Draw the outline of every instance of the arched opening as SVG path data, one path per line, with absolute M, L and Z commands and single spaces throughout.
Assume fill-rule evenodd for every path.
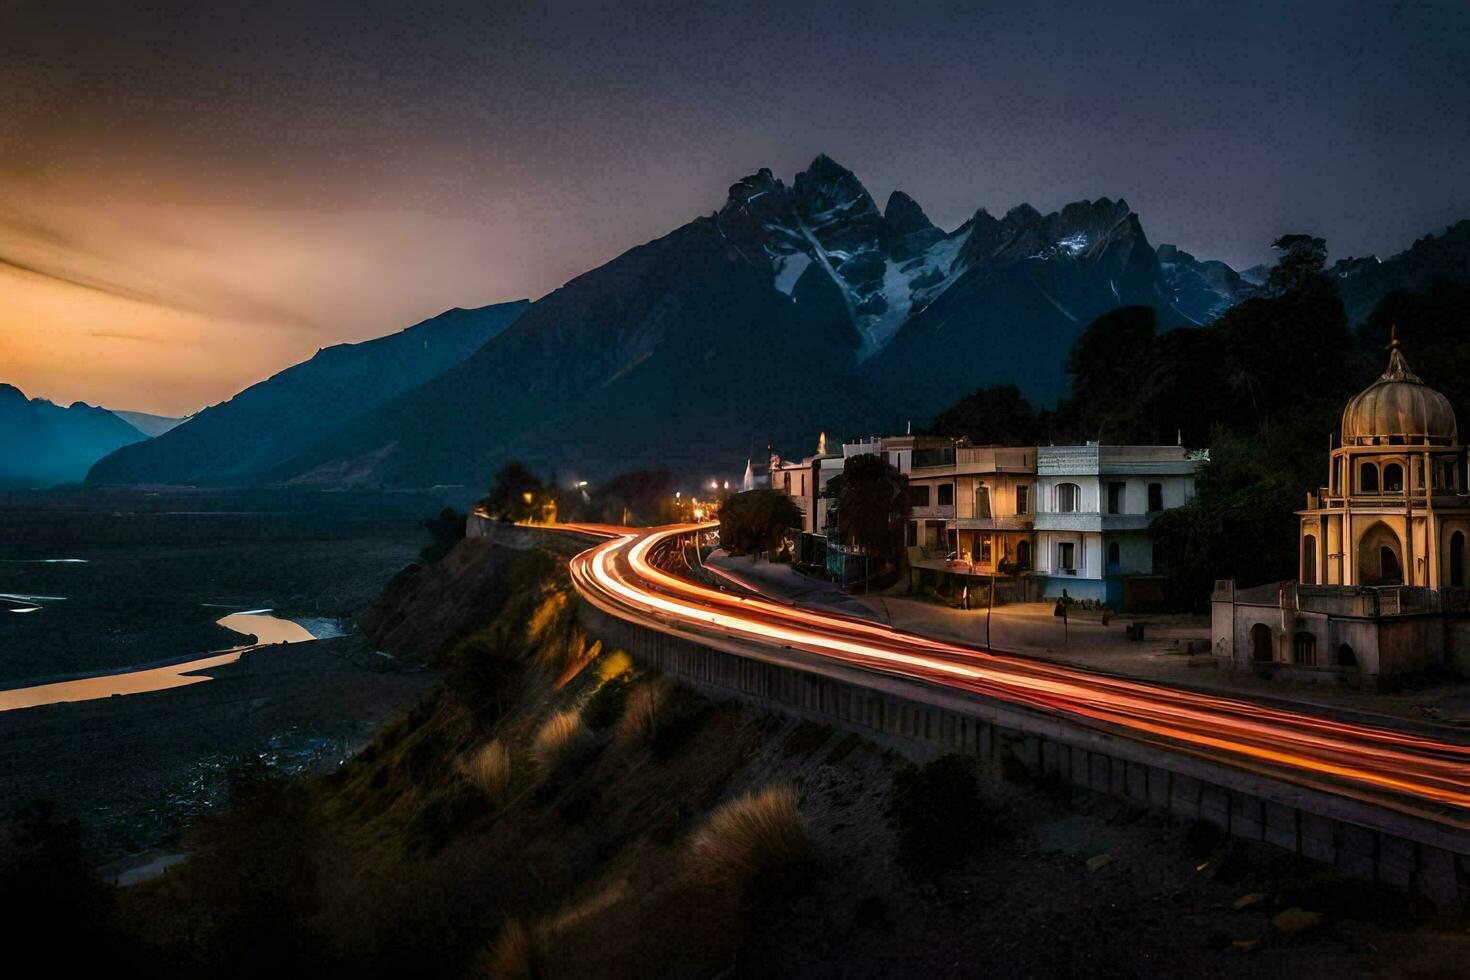
M 1110 542 L 1107 549 L 1107 570 L 1109 574 L 1116 574 L 1119 572 L 1121 563 L 1120 546 L 1117 542 Z
M 1398 463 L 1389 463 L 1383 469 L 1383 479 L 1382 484 L 1384 493 L 1400 493 L 1404 490 L 1403 481 L 1403 469 Z
M 1360 465 L 1358 486 L 1357 491 L 1362 494 L 1375 494 L 1379 492 L 1379 476 L 1377 466 L 1370 462 L 1364 462 Z
M 1316 638 L 1312 632 L 1300 631 L 1293 636 L 1293 663 L 1299 666 L 1316 666 Z
M 1018 568 L 1023 569 L 1029 569 L 1031 566 L 1031 543 L 1027 540 L 1022 540 L 1017 544 L 1016 553 L 1016 559 Z
M 1336 665 L 1342 667 L 1357 667 L 1358 664 L 1355 653 L 1349 644 L 1344 643 L 1338 647 L 1336 657 Z
M 1302 543 L 1302 568 L 1301 583 L 1306 584 L 1317 584 L 1316 561 L 1316 541 L 1314 535 L 1308 534 L 1303 536 Z
M 1271 628 L 1264 624 L 1258 623 L 1252 626 L 1250 633 L 1251 661 L 1256 662 L 1269 662 L 1273 661 Z
M 1465 535 L 1460 531 L 1455 531 L 1450 537 L 1448 558 L 1449 566 L 1449 584 L 1453 587 L 1464 587 L 1465 582 L 1464 563 Z
M 1077 484 L 1069 483 L 1061 483 L 1055 487 L 1055 495 L 1056 511 L 1060 513 L 1072 513 L 1078 510 L 1080 503 L 1080 488 Z
M 1395 585 L 1403 583 L 1401 548 L 1398 535 L 1384 523 L 1380 522 L 1375 524 L 1363 534 L 1358 547 L 1358 570 L 1359 584 L 1368 586 L 1379 585 Z

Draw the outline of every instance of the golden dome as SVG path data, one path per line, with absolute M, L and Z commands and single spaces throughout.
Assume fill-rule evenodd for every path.
M 1457 424 L 1454 410 L 1444 395 L 1428 386 L 1408 368 L 1395 336 L 1389 343 L 1390 356 L 1387 370 L 1371 385 L 1348 401 L 1342 420 L 1342 445 L 1425 444 L 1454 444 L 1457 438 Z

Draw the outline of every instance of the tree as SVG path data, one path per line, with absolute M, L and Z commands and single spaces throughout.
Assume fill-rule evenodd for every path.
M 735 494 L 726 500 L 719 511 L 721 546 L 732 555 L 756 554 L 773 551 L 779 548 L 786 530 L 800 527 L 803 514 L 790 497 L 778 490 L 758 489 Z
M 973 445 L 1021 445 L 1033 443 L 1036 439 L 1037 423 L 1036 412 L 1015 384 L 1005 384 L 979 389 L 966 396 L 953 406 L 935 416 L 930 429 L 936 434 L 967 439 Z
M 674 478 L 667 469 L 639 469 L 622 473 L 591 489 L 592 510 L 604 523 L 645 525 L 671 522 L 673 513 Z
M 1199 473 L 1197 495 L 1188 505 L 1158 514 L 1150 529 L 1169 582 L 1171 604 L 1177 608 L 1199 608 L 1207 602 L 1216 579 L 1232 578 L 1247 586 L 1296 577 L 1296 537 L 1300 526 L 1293 510 L 1302 505 L 1303 487 L 1273 455 L 1272 440 L 1234 434 L 1219 427 L 1211 440 L 1211 460 Z M 1315 458 L 1325 468 L 1320 449 Z
M 423 521 L 422 525 L 431 534 L 431 542 L 421 551 L 420 559 L 427 563 L 435 562 L 445 556 L 466 535 L 466 515 L 446 506 L 436 518 Z
M 839 537 L 847 545 L 880 562 L 897 562 L 902 555 L 906 519 L 909 512 L 908 479 L 881 456 L 863 453 L 846 459 L 840 481 L 834 479 Z
M 1305 234 L 1288 234 L 1280 237 L 1272 244 L 1272 248 L 1281 253 L 1276 265 L 1270 270 L 1264 290 L 1268 296 L 1278 296 L 1302 288 L 1311 278 L 1323 276 L 1326 265 L 1327 251 L 1324 239 Z
M 480 506 L 489 513 L 503 520 L 518 522 L 531 520 L 538 515 L 548 495 L 543 483 L 520 461 L 511 461 L 503 466 L 496 474 L 495 481 L 490 493 L 480 501 Z

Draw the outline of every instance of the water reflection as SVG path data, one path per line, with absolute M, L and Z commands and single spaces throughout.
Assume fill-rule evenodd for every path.
M 199 672 L 237 661 L 243 653 L 258 646 L 280 643 L 292 643 L 315 639 L 313 633 L 293 621 L 275 617 L 269 609 L 232 613 L 218 620 L 218 624 L 239 633 L 256 636 L 257 642 L 236 647 L 201 658 L 172 664 L 54 682 L 0 691 L 0 712 L 50 704 L 101 699 L 188 686 L 210 680 L 209 676 Z

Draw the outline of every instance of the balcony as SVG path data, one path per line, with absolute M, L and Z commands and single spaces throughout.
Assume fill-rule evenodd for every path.
M 954 519 L 952 525 L 956 530 L 1006 531 L 1030 531 L 1033 525 L 1033 515 L 1021 515 L 980 517 L 963 516 Z
M 1158 512 L 1142 513 L 1106 514 L 1079 511 L 1075 512 L 1040 512 L 1035 517 L 1035 531 L 1106 532 L 1147 531 Z

